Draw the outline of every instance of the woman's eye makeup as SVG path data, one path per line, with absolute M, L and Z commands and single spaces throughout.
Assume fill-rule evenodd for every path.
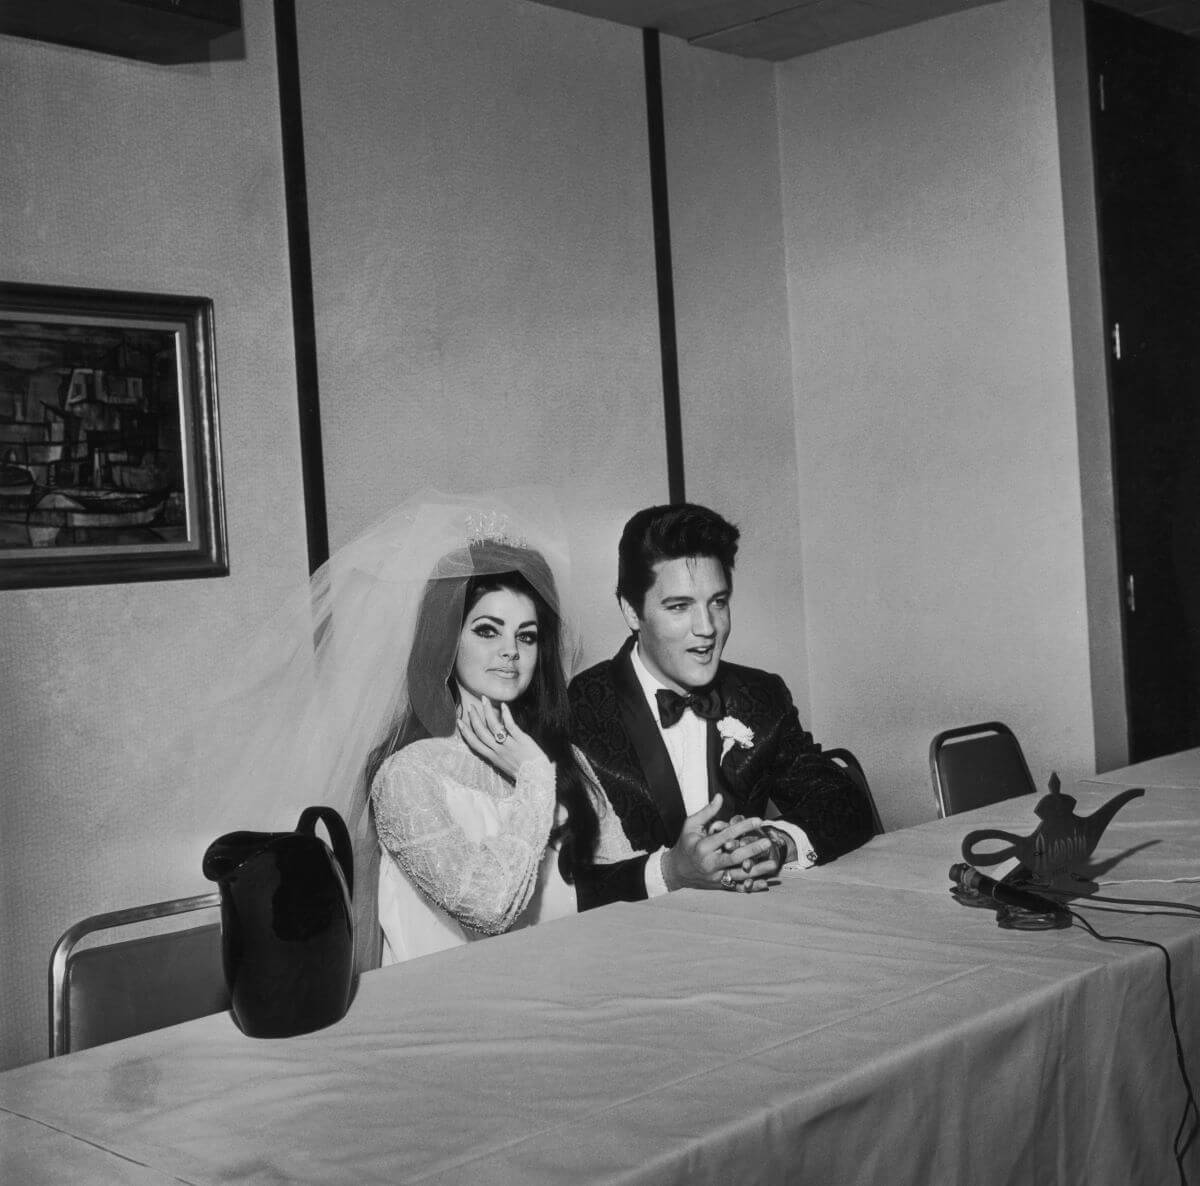
M 496 626 L 489 622 L 478 622 L 471 627 L 472 633 L 478 637 L 489 640 L 499 637 L 500 631 Z M 516 635 L 517 641 L 526 646 L 536 646 L 538 642 L 538 635 L 536 631 L 521 631 Z

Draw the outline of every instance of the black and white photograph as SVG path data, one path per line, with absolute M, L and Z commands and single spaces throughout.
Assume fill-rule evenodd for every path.
M 1200 0 L 7 0 L 0 14 L 0 1173 L 3 1185 L 422 1186 L 1200 1186 L 1200 220 Z

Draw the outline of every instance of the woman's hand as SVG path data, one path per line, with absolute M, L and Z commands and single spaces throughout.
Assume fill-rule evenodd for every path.
M 536 742 L 516 724 L 507 704 L 501 703 L 498 709 L 485 697 L 480 702 L 466 701 L 461 705 L 457 723 L 460 734 L 467 745 L 475 754 L 492 764 L 502 773 L 515 782 L 521 766 L 528 762 L 540 762 L 550 767 L 550 761 Z

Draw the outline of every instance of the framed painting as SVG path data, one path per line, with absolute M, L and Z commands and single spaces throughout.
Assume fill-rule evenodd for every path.
M 216 386 L 213 305 L 206 298 L 0 283 L 0 589 L 224 576 L 228 571 Z

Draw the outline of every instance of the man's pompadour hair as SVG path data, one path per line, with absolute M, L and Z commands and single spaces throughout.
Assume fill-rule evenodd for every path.
M 698 504 L 680 503 L 646 508 L 633 515 L 625 525 L 618 547 L 618 571 L 617 594 L 631 605 L 640 616 L 643 612 L 645 595 L 654 583 L 654 566 L 662 561 L 690 557 L 713 557 L 721 563 L 727 579 L 731 581 L 740 535 L 739 529 L 714 511 Z

